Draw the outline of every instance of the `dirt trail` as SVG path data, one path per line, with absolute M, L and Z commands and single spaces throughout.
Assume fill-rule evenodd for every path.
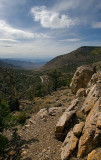
M 53 116 L 47 115 L 47 117 L 45 118 L 41 118 L 37 117 L 35 113 L 32 114 L 30 120 L 29 118 L 24 126 L 18 126 L 18 135 L 17 140 L 13 141 L 10 141 L 5 151 L 4 156 L 0 159 L 5 160 L 61 160 L 60 155 L 60 151 L 62 142 L 57 140 L 55 137 L 55 127 L 58 120 L 62 112 L 61 113 L 57 113 L 57 114 Z M 43 99 L 41 99 L 41 101 L 40 105 L 43 104 L 41 105 L 45 104 L 46 100 L 48 102 L 48 106 L 49 108 L 52 107 L 57 106 L 61 104 L 61 107 L 65 107 L 67 108 L 70 104 L 74 97 L 70 92 L 70 90 L 66 89 L 65 90 L 57 91 L 54 95 L 48 96 Z M 10 139 L 11 134 L 10 131 L 6 131 L 6 137 L 7 135 Z M 37 105 L 39 102 L 39 100 L 37 100 Z M 46 106 L 42 106 L 43 109 Z

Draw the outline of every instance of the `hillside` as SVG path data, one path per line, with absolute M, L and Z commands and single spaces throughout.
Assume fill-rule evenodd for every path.
M 85 47 L 81 47 L 67 54 L 58 56 L 50 61 L 44 65 L 42 69 L 46 70 L 50 69 L 61 68 L 67 67 L 68 69 L 68 67 L 72 69 L 76 68 L 75 69 L 79 66 L 85 64 L 87 64 L 99 61 L 100 59 L 101 61 L 101 55 L 96 55 L 94 56 L 90 53 L 97 48 L 98 48 L 100 47 L 92 46 L 83 46 Z
M 8 140 L 8 144 L 0 158 L 3 160 L 9 159 L 8 160 L 41 160 L 101 160 L 101 145 L 99 142 L 101 139 L 101 79 L 101 70 L 94 74 L 94 66 L 82 66 L 78 68 L 72 80 L 71 90 L 67 88 L 62 88 L 55 92 L 50 95 L 43 97 L 37 97 L 34 99 L 34 103 L 30 109 L 24 108 L 27 114 L 26 123 L 22 125 L 18 124 L 16 127 L 17 131 L 15 138 L 14 139 L 14 134 L 11 129 L 4 130 L 3 135 L 7 136 Z M 31 101 L 26 100 L 25 105 L 29 103 L 30 105 Z M 73 92 L 75 89 L 77 93 L 73 94 Z M 18 111 L 13 115 L 18 114 Z M 20 106 L 22 108 L 22 102 Z

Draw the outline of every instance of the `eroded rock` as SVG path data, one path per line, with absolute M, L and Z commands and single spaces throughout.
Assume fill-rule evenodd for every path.
M 70 156 L 76 147 L 78 140 L 78 139 L 73 133 L 73 131 L 70 131 L 67 135 L 64 142 L 63 143 L 61 149 L 61 159 L 64 160 L 68 160 Z
M 94 150 L 88 155 L 88 159 L 86 160 L 101 160 L 101 148 L 97 148 L 99 149 Z
M 90 113 L 89 112 L 93 107 L 95 103 L 101 96 L 101 83 L 98 83 L 96 84 L 91 87 L 87 97 L 85 100 L 85 101 L 82 107 L 82 111 L 86 114 Z
M 84 126 L 84 122 L 80 122 L 80 123 L 75 125 L 73 129 L 73 132 L 76 137 L 79 137 L 82 131 Z
M 72 93 L 77 94 L 75 93 L 79 90 L 78 89 L 82 88 L 86 88 L 88 83 L 89 82 L 91 78 L 94 73 L 94 67 L 90 66 L 80 66 L 82 67 L 78 67 L 76 72 L 75 73 L 73 79 L 72 77 L 72 81 L 70 85 Z
M 66 126 L 68 126 L 68 124 L 71 119 L 78 108 L 77 103 L 78 105 L 79 100 L 78 99 L 74 99 L 76 100 L 73 100 L 70 106 L 68 107 L 60 118 L 56 126 L 55 136 L 58 138 L 60 138 L 65 127 Z
M 42 109 L 38 112 L 36 116 L 37 116 L 37 117 L 42 119 L 47 117 L 48 115 L 48 113 L 46 109 L 44 109 L 46 108 Z
M 91 87 L 92 85 L 97 84 L 95 83 L 99 80 L 101 80 L 101 71 L 96 72 L 98 73 L 94 73 L 92 77 L 87 86 L 87 87 Z
M 84 88 L 81 88 L 77 91 L 76 96 L 77 98 L 80 97 L 86 96 L 86 93 Z
M 83 130 L 83 133 L 79 141 L 78 153 L 78 157 L 81 157 L 89 153 L 98 146 L 99 146 L 99 141 L 101 141 L 101 128 L 98 128 L 99 125 L 100 127 L 100 117 L 99 113 L 101 113 L 101 102 L 101 98 L 97 101 L 96 101 L 93 107 L 88 115 L 86 119 L 85 126 Z
M 54 116 L 58 113 L 60 113 L 64 112 L 66 108 L 60 107 L 51 107 L 53 108 L 49 108 L 48 113 L 49 115 Z

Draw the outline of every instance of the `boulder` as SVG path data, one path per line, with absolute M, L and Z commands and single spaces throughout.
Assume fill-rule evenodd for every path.
M 85 125 L 84 127 L 82 136 L 80 137 L 78 149 L 78 157 L 80 157 L 84 156 L 89 153 L 94 149 L 99 146 L 99 141 L 101 141 L 101 127 L 100 129 L 101 121 L 101 98 L 97 100 L 92 107 L 92 108 L 88 115 L 86 119 Z
M 67 135 L 64 142 L 63 143 L 61 149 L 61 159 L 64 160 L 69 160 L 69 158 L 72 153 L 76 147 L 77 145 L 78 139 L 73 133 L 73 131 L 70 131 Z
M 80 123 L 75 125 L 73 129 L 73 132 L 76 137 L 79 137 L 82 132 L 84 126 L 84 122 L 80 122 Z
M 67 108 L 59 107 L 51 107 L 53 108 L 49 108 L 48 113 L 49 115 L 54 116 L 59 113 L 61 113 L 65 111 L 66 109 Z
M 57 138 L 61 138 L 63 131 L 66 126 L 68 126 L 69 123 L 74 114 L 78 108 L 77 103 L 78 105 L 79 100 L 78 99 L 74 99 L 76 100 L 73 100 L 70 106 L 68 107 L 60 118 L 56 126 L 55 135 Z
M 46 109 L 44 109 L 46 108 L 42 109 L 38 112 L 36 116 L 37 118 L 41 118 L 42 119 L 47 117 L 48 115 L 48 113 Z
M 72 81 L 70 85 L 72 93 L 77 94 L 75 93 L 79 90 L 78 89 L 82 88 L 86 88 L 88 83 L 89 82 L 91 78 L 94 73 L 94 67 L 90 66 L 80 66 L 82 67 L 78 67 L 76 72 L 75 73 L 73 79 L 72 77 Z

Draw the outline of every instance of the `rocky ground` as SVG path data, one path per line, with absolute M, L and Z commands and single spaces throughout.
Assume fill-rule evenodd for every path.
M 69 89 L 64 89 L 53 93 L 53 95 L 50 95 L 43 98 L 36 98 L 35 103 L 38 108 L 39 109 L 46 108 L 45 113 L 44 110 L 41 112 L 40 111 L 37 115 L 36 113 L 31 114 L 31 118 L 29 118 L 24 126 L 17 126 L 18 129 L 17 134 L 18 132 L 17 139 L 15 140 L 11 140 L 11 138 L 12 136 L 10 131 L 9 130 L 3 133 L 9 138 L 10 141 L 4 153 L 3 157 L 1 157 L 1 160 L 61 160 L 60 155 L 61 152 L 60 151 L 62 143 L 62 142 L 56 139 L 55 136 L 55 130 L 56 124 L 59 118 L 67 107 L 69 106 L 71 102 L 74 98 L 74 96 Z M 55 106 L 56 110 L 54 111 L 49 110 L 49 108 L 54 108 Z
M 36 98 L 34 106 L 32 110 L 30 110 L 30 116 L 27 120 L 25 126 L 17 126 L 18 132 L 17 130 L 17 134 L 13 135 L 13 140 L 10 130 L 3 132 L 9 138 L 9 143 L 4 152 L 3 157 L 1 157 L 1 160 L 101 160 L 101 144 L 99 143 L 101 140 L 101 71 L 94 73 L 94 68 L 91 66 L 83 66 L 78 68 L 72 80 L 71 86 L 71 90 L 66 88 L 59 90 L 51 95 L 49 95 L 43 98 Z M 71 94 L 74 93 L 75 95 Z

